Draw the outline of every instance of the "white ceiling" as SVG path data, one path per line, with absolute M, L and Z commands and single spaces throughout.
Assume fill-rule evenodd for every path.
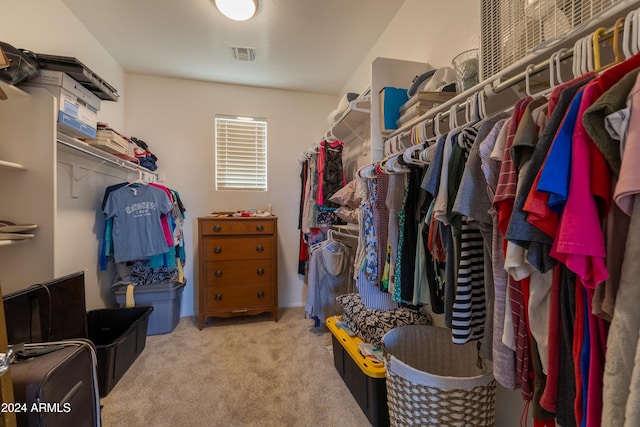
M 342 88 L 398 11 L 405 0 L 262 0 L 259 12 L 252 20 L 241 22 L 231 21 L 221 15 L 210 0 L 63 0 L 68 7 L 127 72 L 236 84 L 314 92 L 339 95 Z M 239 62 L 232 58 L 231 45 L 256 48 L 256 62 Z

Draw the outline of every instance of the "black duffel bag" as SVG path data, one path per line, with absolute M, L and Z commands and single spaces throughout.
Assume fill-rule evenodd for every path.
M 0 62 L 5 65 L 0 67 L 0 80 L 10 84 L 15 84 L 33 77 L 37 75 L 40 70 L 36 56 L 33 52 L 26 50 L 16 48 L 9 44 L 0 41 Z

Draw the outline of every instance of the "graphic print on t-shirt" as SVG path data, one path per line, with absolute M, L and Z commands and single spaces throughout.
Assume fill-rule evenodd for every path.
M 169 246 L 164 236 L 161 221 L 162 215 L 170 212 L 172 206 L 168 196 L 163 190 L 149 185 L 137 188 L 125 187 L 118 188 L 109 194 L 104 210 L 106 218 L 113 218 L 113 226 L 112 235 L 114 250 L 114 262 L 121 262 L 144 258 L 168 252 Z

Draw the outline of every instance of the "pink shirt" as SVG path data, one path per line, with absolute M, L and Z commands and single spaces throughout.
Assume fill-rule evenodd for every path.
M 638 165 L 640 157 L 640 73 L 630 94 L 632 102 L 627 138 L 627 143 L 623 154 L 619 178 L 615 188 L 614 197 L 615 201 L 623 212 L 630 216 L 633 210 L 634 195 L 640 192 L 640 169 Z
M 160 220 L 161 222 L 163 233 L 168 246 L 173 248 L 174 244 L 174 241 L 171 228 L 168 219 L 168 214 L 162 216 Z M 149 183 L 149 185 L 153 186 L 162 190 L 166 193 L 171 203 L 173 204 L 173 199 L 172 199 L 170 190 L 166 187 L 162 185 L 154 183 Z

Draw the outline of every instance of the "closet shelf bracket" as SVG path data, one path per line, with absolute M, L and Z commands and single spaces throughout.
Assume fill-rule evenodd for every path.
M 72 181 L 75 182 L 80 181 L 85 178 L 89 175 L 97 170 L 98 168 L 106 163 L 106 160 L 103 160 L 94 167 L 88 170 L 87 172 L 80 176 L 76 176 L 75 172 L 72 173 Z M 78 165 L 72 165 L 72 169 L 74 170 L 79 167 L 76 166 Z

